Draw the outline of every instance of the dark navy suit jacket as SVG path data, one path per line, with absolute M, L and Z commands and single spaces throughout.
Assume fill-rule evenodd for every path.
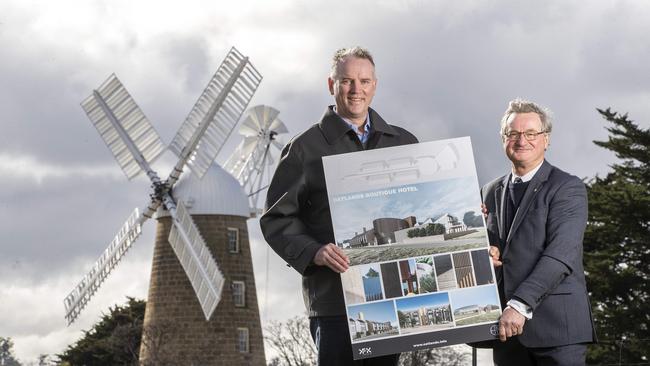
M 499 246 L 503 266 L 497 270 L 497 279 L 500 283 L 501 297 L 507 301 L 514 298 L 524 302 L 533 309 L 533 317 L 525 323 L 523 333 L 517 337 L 525 347 L 549 347 L 595 341 L 595 336 L 583 269 L 583 238 L 587 217 L 587 199 L 585 185 L 581 180 L 559 169 L 545 161 L 529 183 L 508 233 L 505 228 L 505 207 L 507 203 L 509 174 L 494 180 L 482 188 L 481 194 L 488 211 L 486 222 L 490 244 Z

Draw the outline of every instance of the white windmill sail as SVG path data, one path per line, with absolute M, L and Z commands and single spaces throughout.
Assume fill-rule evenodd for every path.
M 250 109 L 238 132 L 246 137 L 224 164 L 224 169 L 237 179 L 246 190 L 250 198 L 251 208 L 256 209 L 258 193 L 262 188 L 262 183 L 264 179 L 265 168 L 274 164 L 270 149 L 272 145 L 279 150 L 284 146 L 277 140 L 277 135 L 288 132 L 287 128 L 278 117 L 279 111 L 273 107 L 262 105 L 258 105 Z
M 133 150 L 128 147 L 129 139 L 135 146 L 135 150 L 140 152 L 145 161 L 150 164 L 158 157 L 165 147 L 156 131 L 114 73 L 103 84 L 80 104 L 108 147 L 129 180 L 133 178 L 143 171 L 137 160 L 139 157 L 133 155 Z M 121 125 L 122 129 L 116 128 L 116 125 Z M 124 138 L 123 134 L 127 135 L 128 139 Z
M 233 47 L 224 60 L 173 139 L 169 147 L 175 154 L 181 158 L 179 162 L 186 161 L 195 175 L 200 179 L 212 163 L 243 113 L 261 81 L 262 77 L 249 61 Z M 178 178 L 175 174 L 176 168 L 169 180 L 172 184 Z
M 256 136 L 245 136 L 244 138 L 224 164 L 223 168 L 234 177 L 243 185 L 242 181 L 240 178 L 243 171 L 253 152 L 257 147 L 259 138 Z
M 142 227 L 143 217 L 136 208 L 126 221 L 113 240 L 95 263 L 92 268 L 64 300 L 66 315 L 66 319 L 70 325 L 77 317 L 90 299 L 130 247 L 133 242 L 141 235 Z
M 206 320 L 209 320 L 220 300 L 224 281 L 224 277 L 194 222 L 183 204 L 179 202 L 178 206 L 174 209 L 167 208 L 174 221 L 168 239 L 174 251 L 186 273 L 192 285 L 204 313 Z
M 162 183 L 150 164 L 164 148 L 159 136 L 114 73 L 92 95 L 82 102 L 82 106 L 125 173 L 129 180 L 144 171 L 156 187 L 160 187 Z M 112 270 L 140 235 L 142 225 L 152 214 L 160 203 L 160 199 L 151 201 L 142 215 L 137 208 L 129 218 L 99 259 L 70 294 L 64 300 L 68 324 L 72 323 Z
M 163 145 L 154 129 L 114 74 L 97 90 L 81 104 L 84 109 L 129 179 L 144 171 L 153 183 L 152 200 L 143 214 L 136 213 L 125 225 L 91 270 L 65 300 L 66 314 L 69 324 L 75 319 L 105 278 L 140 234 L 142 223 L 148 219 L 162 202 L 174 220 L 169 240 L 179 258 L 197 295 L 205 316 L 209 318 L 219 302 L 223 284 L 223 276 L 191 217 L 181 204 L 178 209 L 171 194 L 173 185 L 179 177 L 186 163 L 191 166 L 194 174 L 200 178 L 211 164 L 251 98 L 262 78 L 255 68 L 233 47 L 185 121 L 170 147 L 180 156 L 167 181 L 162 182 L 150 164 L 160 154 Z

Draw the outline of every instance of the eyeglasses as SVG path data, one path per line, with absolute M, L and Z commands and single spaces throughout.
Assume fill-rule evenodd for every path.
M 546 131 L 535 132 L 533 131 L 528 131 L 522 132 L 512 131 L 502 136 L 509 141 L 517 141 L 520 139 L 521 135 L 525 135 L 524 136 L 527 141 L 532 141 L 536 139 L 538 135 L 544 134 L 548 132 Z

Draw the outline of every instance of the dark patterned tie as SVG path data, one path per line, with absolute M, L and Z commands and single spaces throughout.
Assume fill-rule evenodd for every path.
M 525 192 L 528 183 L 524 183 L 519 177 L 515 177 L 515 178 L 508 186 L 508 192 L 509 198 L 506 205 L 506 233 L 508 233 L 510 229 L 514 219 L 515 214 L 519 206 L 521 200 Z

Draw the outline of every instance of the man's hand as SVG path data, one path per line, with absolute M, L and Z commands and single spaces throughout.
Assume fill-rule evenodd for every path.
M 341 248 L 336 245 L 332 243 L 328 243 L 319 249 L 314 257 L 313 261 L 316 265 L 329 267 L 333 271 L 338 273 L 342 273 L 346 271 L 349 267 L 349 258 L 345 254 Z
M 499 338 L 501 342 L 505 342 L 509 338 L 523 333 L 523 329 L 525 321 L 526 320 L 524 316 L 512 308 L 508 306 L 503 312 L 499 320 Z
M 481 211 L 485 219 L 487 219 L 488 214 L 488 210 L 487 206 L 483 203 L 481 203 Z
M 491 245 L 489 249 L 489 254 L 491 258 L 493 266 L 496 267 L 500 267 L 503 263 L 499 260 L 500 258 L 500 251 L 498 247 L 493 245 Z

